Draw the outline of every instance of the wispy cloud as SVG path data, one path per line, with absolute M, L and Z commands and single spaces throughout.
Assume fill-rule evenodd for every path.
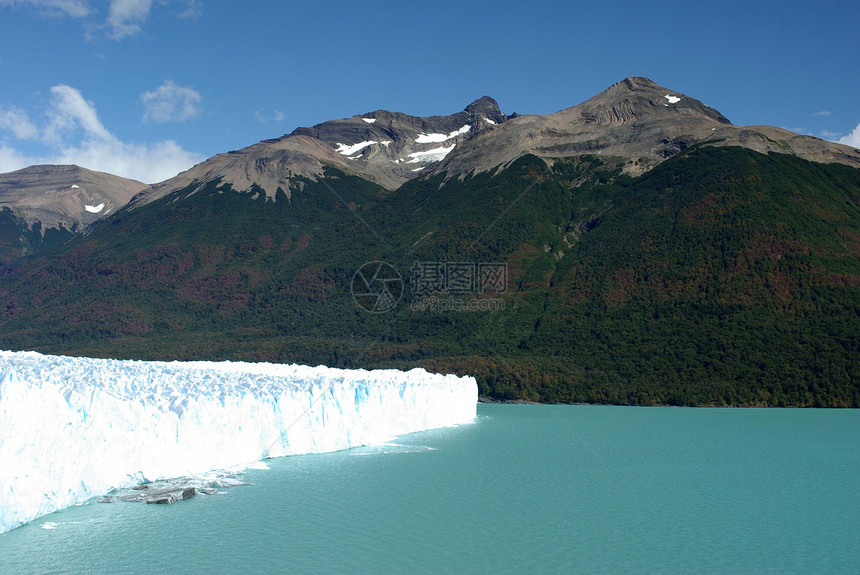
M 50 122 L 45 131 L 45 137 L 49 142 L 60 144 L 64 141 L 64 137 L 80 129 L 90 138 L 109 139 L 110 134 L 100 121 L 93 103 L 85 100 L 79 90 L 66 85 L 58 85 L 51 88 L 52 99 L 51 106 L 47 112 Z
M 270 113 L 263 112 L 259 110 L 255 112 L 255 117 L 260 123 L 270 127 L 270 122 L 275 122 L 277 123 L 282 122 L 286 119 L 287 115 L 281 111 L 277 110 Z
M 108 17 L 106 23 L 108 30 L 108 36 L 113 39 L 117 40 L 138 34 L 141 30 L 140 25 L 144 23 L 148 18 L 152 5 L 152 0 L 110 0 Z
M 51 88 L 51 99 L 45 112 L 47 123 L 41 130 L 18 110 L 9 108 L 11 121 L 1 126 L 20 140 L 38 138 L 46 147 L 45 154 L 26 154 L 5 142 L 0 144 L 0 172 L 7 172 L 35 164 L 76 164 L 90 169 L 107 172 L 149 183 L 153 183 L 167 179 L 203 160 L 203 156 L 185 150 L 172 140 L 149 143 L 135 143 L 123 142 L 108 130 L 99 119 L 95 105 L 85 99 L 79 90 L 67 85 L 58 85 Z
M 832 116 L 831 112 L 826 110 L 822 110 L 812 114 L 815 117 L 821 117 Z
M 198 0 L 186 0 L 186 6 L 184 10 L 180 12 L 177 16 L 182 19 L 199 19 L 202 15 L 202 3 Z
M 166 5 L 171 3 L 179 5 L 181 11 L 176 14 L 179 19 L 198 18 L 202 13 L 199 0 L 112 0 L 96 2 L 89 0 L 0 0 L 0 7 L 21 8 L 35 10 L 38 14 L 49 17 L 65 17 L 84 19 L 88 38 L 92 39 L 104 33 L 109 39 L 120 40 L 137 35 L 141 32 L 143 24 L 147 21 L 154 5 Z M 107 16 L 95 6 L 107 4 Z
M 155 90 L 145 92 L 140 96 L 146 108 L 142 121 L 148 122 L 161 123 L 175 121 L 181 122 L 196 116 L 200 113 L 201 94 L 192 88 L 178 85 L 169 79 Z
M 37 10 L 40 14 L 52 17 L 65 16 L 75 18 L 81 18 L 89 15 L 92 11 L 86 0 L 0 0 L 0 7 L 28 7 Z

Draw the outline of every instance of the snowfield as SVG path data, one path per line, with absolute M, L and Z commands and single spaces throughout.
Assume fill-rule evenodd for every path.
M 344 370 L 325 367 L 233 362 L 145 362 L 47 356 L 35 352 L 0 352 L 0 534 L 43 515 L 140 482 L 199 474 L 207 471 L 242 467 L 269 457 L 334 451 L 357 446 L 381 443 L 399 434 L 472 422 L 476 414 L 477 386 L 474 378 L 432 374 L 418 368 L 408 372 L 393 370 Z
M 440 143 L 455 138 L 460 135 L 467 133 L 471 129 L 471 125 L 466 124 L 459 129 L 448 134 L 434 133 L 427 134 L 422 133 L 417 136 L 415 140 L 416 143 Z

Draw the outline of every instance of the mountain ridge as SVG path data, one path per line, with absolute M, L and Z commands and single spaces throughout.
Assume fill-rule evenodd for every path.
M 524 154 L 531 153 L 546 159 L 575 157 L 590 154 L 617 156 L 626 159 L 624 172 L 634 175 L 642 174 L 666 159 L 691 146 L 698 144 L 723 145 L 737 145 L 765 153 L 772 152 L 786 153 L 813 161 L 842 163 L 860 168 L 860 150 L 768 126 L 735 126 L 718 111 L 687 95 L 664 88 L 647 78 L 631 77 L 613 85 L 583 103 L 546 115 L 522 115 L 503 126 L 484 140 L 477 138 L 441 162 L 436 169 L 457 174 L 472 170 L 484 171 L 512 161 Z
M 460 143 L 472 134 L 496 123 L 503 123 L 508 118 L 499 111 L 498 104 L 491 98 L 485 96 L 476 100 L 460 112 L 446 116 L 417 117 L 384 109 L 335 120 L 331 120 L 309 127 L 299 127 L 289 134 L 260 142 L 240 150 L 217 155 L 167 181 L 156 184 L 140 193 L 133 201 L 134 205 L 144 204 L 196 183 L 201 185 L 220 176 L 236 190 L 248 190 L 254 184 L 259 185 L 272 199 L 279 187 L 289 197 L 298 185 L 293 180 L 296 176 L 315 179 L 323 174 L 324 166 L 330 166 L 375 182 L 390 190 L 396 188 L 412 178 L 445 149 Z
M 491 170 L 529 153 L 548 160 L 594 154 L 625 158 L 624 172 L 634 175 L 642 174 L 676 153 L 695 144 L 736 145 L 762 152 L 786 153 L 813 161 L 842 163 L 860 168 L 860 150 L 769 126 L 736 126 L 716 110 L 687 95 L 660 86 L 647 78 L 630 76 L 584 102 L 547 115 L 504 115 L 495 100 L 484 95 L 460 112 L 446 116 L 417 117 L 384 109 L 295 129 L 292 133 L 210 158 L 178 176 L 150 187 L 135 198 L 135 205 L 152 201 L 173 191 L 221 177 L 235 189 L 247 191 L 255 183 L 272 198 L 280 187 L 289 197 L 296 186 L 295 175 L 316 180 L 328 165 L 364 178 L 391 190 L 414 178 L 446 171 L 450 177 Z
M 36 165 L 0 175 L 0 265 L 31 254 L 65 240 L 94 223 L 126 205 L 134 195 L 147 187 L 144 183 L 102 172 L 90 170 L 74 165 Z

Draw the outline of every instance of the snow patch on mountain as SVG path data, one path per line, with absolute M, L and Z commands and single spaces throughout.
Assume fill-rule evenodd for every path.
M 83 206 L 85 210 L 86 211 L 90 213 L 100 213 L 104 208 L 106 204 L 104 202 L 96 206 L 88 205 Z
M 410 159 L 405 163 L 415 163 L 422 162 L 427 163 L 440 161 L 454 149 L 455 145 L 452 145 L 448 147 L 440 147 L 425 151 L 414 152 L 408 155 Z
M 458 130 L 453 131 L 447 135 L 439 133 L 432 133 L 428 134 L 422 133 L 418 135 L 415 141 L 417 143 L 440 143 L 457 137 L 468 132 L 471 128 L 471 125 L 466 124 Z
M 341 143 L 337 143 L 336 151 L 341 154 L 347 156 L 351 156 L 369 146 L 376 144 L 387 146 L 393 142 L 389 140 L 383 141 L 372 141 L 368 140 L 356 144 L 350 145 Z

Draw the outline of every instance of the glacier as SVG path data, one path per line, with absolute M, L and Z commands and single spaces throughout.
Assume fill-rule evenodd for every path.
M 424 370 L 356 370 L 263 363 L 229 362 L 158 362 L 64 357 L 28 352 L 0 351 L 0 534 L 49 513 L 138 483 L 199 474 L 214 470 L 241 468 L 267 458 L 332 451 L 382 443 L 401 434 L 473 422 L 476 415 L 477 385 L 474 378 L 429 373 Z

